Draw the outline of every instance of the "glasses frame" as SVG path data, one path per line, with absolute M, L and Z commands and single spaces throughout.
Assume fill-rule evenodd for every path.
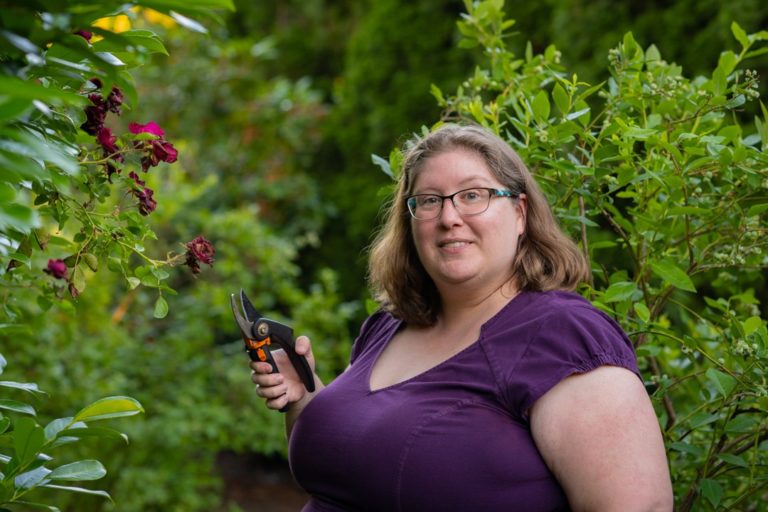
M 441 215 L 444 205 L 445 199 L 450 199 L 454 208 L 462 217 L 479 215 L 487 211 L 490 206 L 492 197 L 506 197 L 516 199 L 520 196 L 508 190 L 485 187 L 470 187 L 465 189 L 460 190 L 449 195 L 431 194 L 414 194 L 406 197 L 406 206 L 412 218 L 416 220 L 433 220 L 437 218 Z M 457 205 L 454 199 L 456 195 L 466 192 L 471 190 L 485 190 L 489 192 L 488 200 L 485 208 L 480 211 L 472 213 L 463 213 Z M 418 217 L 415 212 L 416 204 L 416 198 L 425 196 L 438 198 L 441 200 L 440 206 L 435 212 L 434 216 L 423 217 Z

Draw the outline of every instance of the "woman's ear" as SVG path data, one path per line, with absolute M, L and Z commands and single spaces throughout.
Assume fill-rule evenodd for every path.
M 525 232 L 526 228 L 527 212 L 527 197 L 525 193 L 520 194 L 515 202 L 515 206 L 518 217 L 517 224 L 518 236 L 522 236 Z

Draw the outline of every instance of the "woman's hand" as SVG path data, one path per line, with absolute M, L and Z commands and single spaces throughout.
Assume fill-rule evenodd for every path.
M 298 402 L 309 395 L 303 383 L 284 350 L 280 349 L 271 352 L 280 373 L 271 373 L 271 365 L 266 362 L 251 361 L 250 365 L 253 371 L 252 380 L 256 385 L 256 393 L 259 397 L 264 398 L 268 408 L 278 410 Z M 298 336 L 295 342 L 295 349 L 297 354 L 305 356 L 317 384 L 319 380 L 314 376 L 315 362 L 309 338 L 305 336 Z

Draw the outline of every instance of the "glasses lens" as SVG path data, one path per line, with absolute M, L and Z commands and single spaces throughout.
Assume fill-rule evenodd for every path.
M 460 213 L 468 215 L 472 215 L 482 213 L 488 208 L 490 200 L 490 191 L 487 189 L 477 188 L 479 189 L 468 189 L 456 193 L 453 200 L 454 204 Z
M 409 210 L 413 217 L 419 220 L 426 220 L 436 218 L 439 214 L 442 204 L 442 199 L 440 196 L 427 194 L 421 194 L 408 198 L 407 203 Z

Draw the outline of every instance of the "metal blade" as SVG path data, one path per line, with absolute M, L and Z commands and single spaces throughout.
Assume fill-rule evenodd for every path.
M 244 291 L 241 288 L 240 293 L 240 298 L 242 306 L 243 312 L 246 318 L 252 322 L 256 322 L 258 319 L 262 318 L 261 314 L 257 311 L 248 298 Z
M 248 340 L 251 339 L 252 333 L 252 329 L 253 323 L 245 319 L 240 312 L 240 308 L 237 303 L 237 299 L 234 294 L 231 294 L 231 305 L 234 316 L 237 323 L 241 331 L 244 340 Z

